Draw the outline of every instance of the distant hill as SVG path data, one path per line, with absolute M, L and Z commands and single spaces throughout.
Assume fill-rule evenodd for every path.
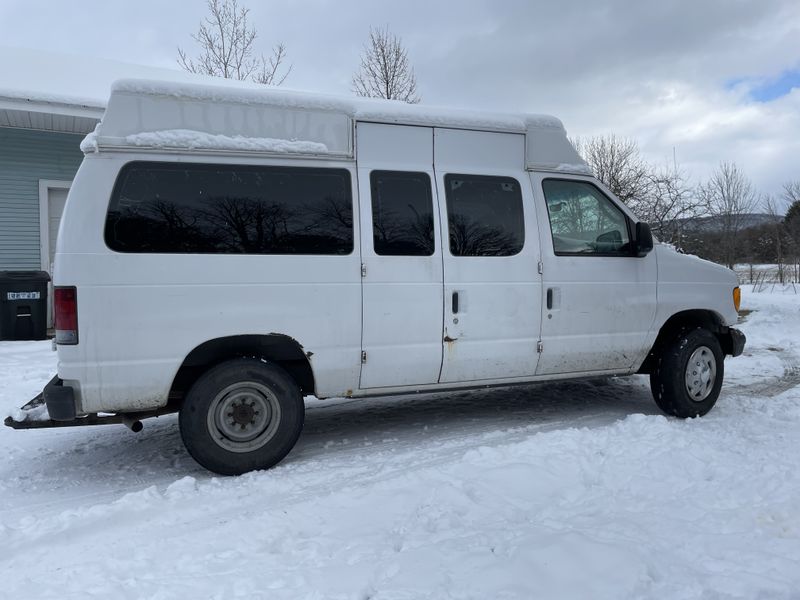
M 677 220 L 683 233 L 714 233 L 722 231 L 724 222 L 722 217 L 697 217 Z M 742 216 L 742 225 L 741 229 L 745 229 L 762 225 L 780 222 L 784 218 L 781 216 L 776 216 L 764 213 L 751 213 Z

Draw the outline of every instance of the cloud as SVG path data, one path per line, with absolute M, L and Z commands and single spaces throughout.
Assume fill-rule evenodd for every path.
M 551 113 L 561 117 L 572 135 L 618 134 L 636 138 L 648 158 L 655 161 L 671 160 L 674 148 L 678 159 L 697 178 L 705 177 L 721 160 L 735 160 L 764 192 L 776 192 L 784 180 L 797 177 L 800 103 L 796 86 L 800 61 L 800 4 L 795 0 L 666 0 L 647 2 L 578 0 L 563 2 L 516 0 L 463 0 L 458 3 L 424 0 L 358 2 L 354 0 L 273 0 L 269 3 L 241 0 L 248 5 L 264 51 L 277 41 L 285 42 L 294 68 L 287 84 L 294 88 L 350 94 L 350 79 L 370 26 L 387 24 L 405 41 L 415 68 L 424 103 L 486 109 Z M 0 36 L 6 44 L 102 55 L 108 58 L 173 67 L 176 45 L 191 46 L 190 36 L 204 14 L 204 1 L 169 3 L 158 0 L 109 0 L 80 12 L 68 3 L 51 2 L 46 11 L 28 0 L 6 0 L 0 10 Z

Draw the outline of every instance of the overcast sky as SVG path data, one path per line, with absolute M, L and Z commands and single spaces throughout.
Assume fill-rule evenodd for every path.
M 293 69 L 285 87 L 346 94 L 370 25 L 388 25 L 407 45 L 424 103 L 496 110 L 552 113 L 563 120 L 571 136 L 585 136 L 609 133 L 636 138 L 647 159 L 657 162 L 677 161 L 696 181 L 706 176 L 722 160 L 735 160 L 763 192 L 777 193 L 783 180 L 800 179 L 800 0 L 623 0 L 535 1 L 467 0 L 444 2 L 421 0 L 350 2 L 345 0 L 279 1 L 239 0 L 251 8 L 251 19 L 265 53 L 278 41 L 285 43 Z M 75 2 L 23 0 L 0 0 L 0 39 L 4 45 L 74 53 L 164 67 L 175 67 L 176 47 L 194 48 L 190 35 L 206 12 L 204 0 L 108 0 Z

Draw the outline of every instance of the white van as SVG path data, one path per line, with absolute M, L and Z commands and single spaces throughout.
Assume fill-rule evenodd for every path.
M 304 397 L 361 397 L 507 385 L 546 380 L 649 373 L 656 404 L 666 413 L 680 417 L 703 415 L 713 407 L 722 385 L 724 355 L 741 355 L 745 339 L 735 328 L 740 293 L 734 272 L 653 242 L 649 228 L 593 177 L 556 118 L 436 110 L 384 101 L 361 101 L 262 89 L 198 86 L 130 80 L 115 83 L 103 121 L 82 146 L 86 155 L 70 191 L 58 237 L 53 283 L 59 374 L 26 409 L 46 403 L 47 419 L 6 420 L 17 428 L 124 422 L 136 431 L 142 418 L 178 411 L 182 441 L 201 465 L 222 475 L 275 466 L 293 448 L 304 423 Z

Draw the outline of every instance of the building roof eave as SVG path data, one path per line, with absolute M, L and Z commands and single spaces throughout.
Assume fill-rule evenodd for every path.
M 89 118 L 99 120 L 105 111 L 105 107 L 78 102 L 74 103 L 62 100 L 52 100 L 11 96 L 0 93 L 0 110 L 4 110 L 67 116 Z

